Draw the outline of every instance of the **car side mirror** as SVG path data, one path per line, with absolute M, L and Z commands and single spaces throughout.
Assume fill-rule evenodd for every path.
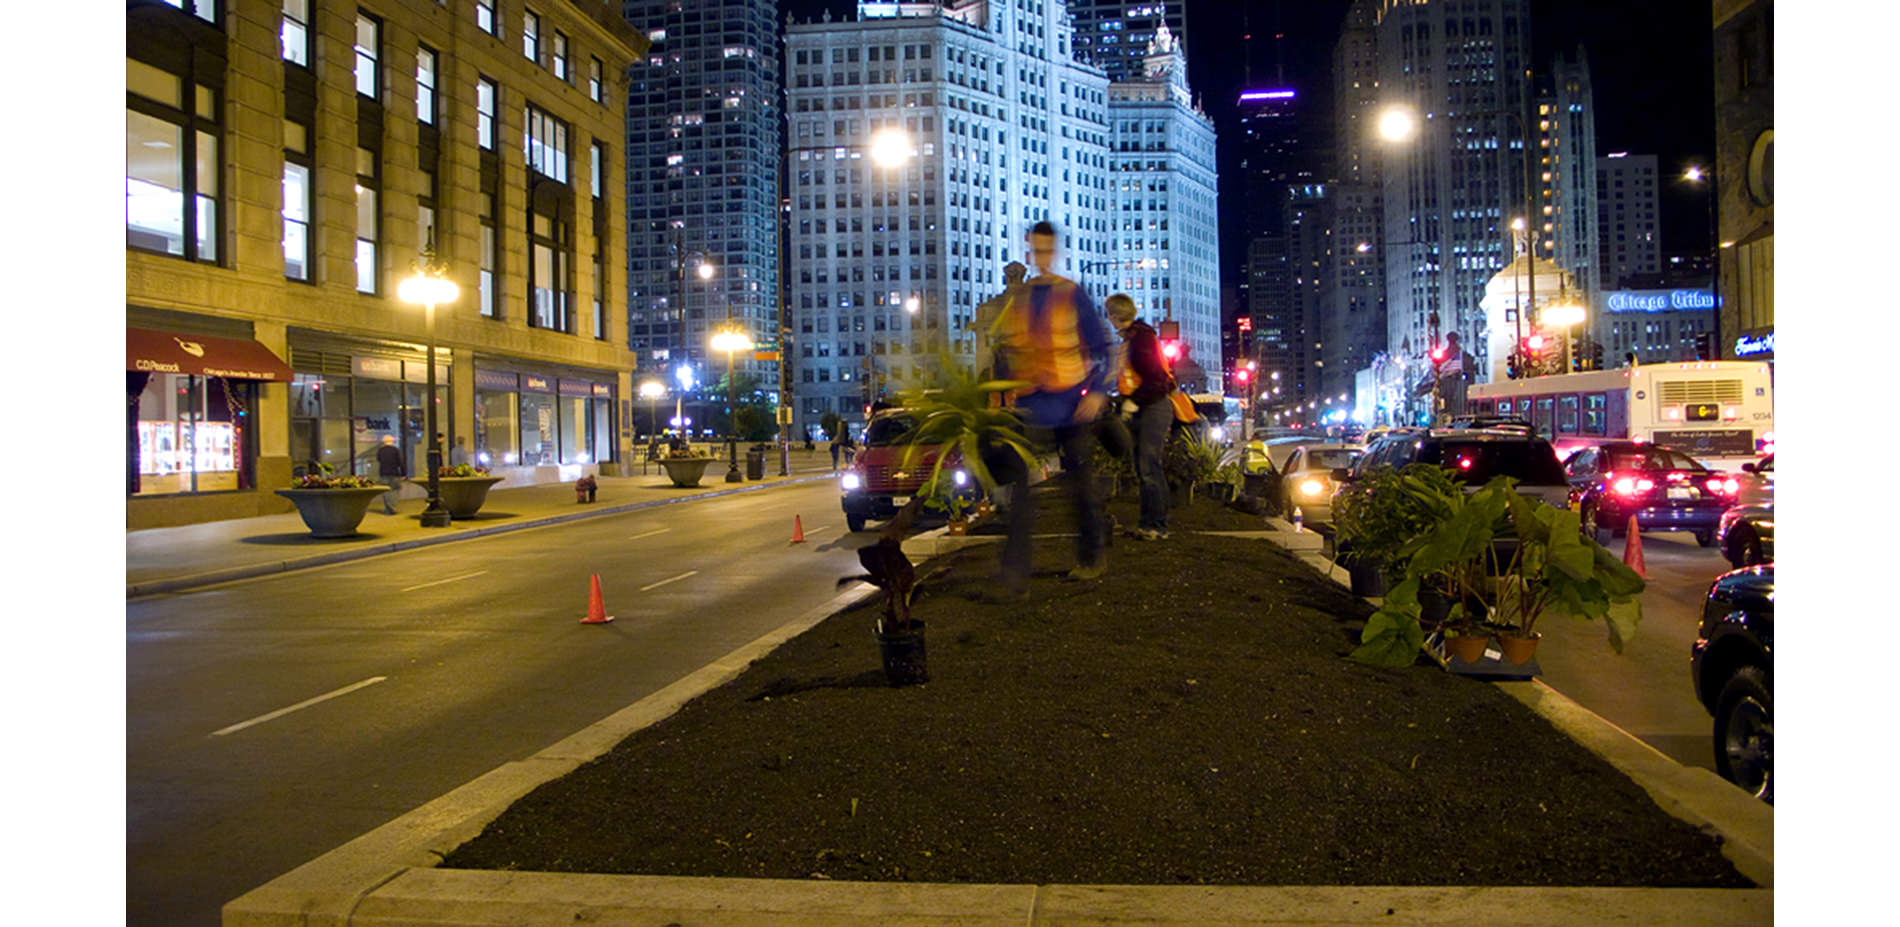
M 1336 468 L 1331 471 L 1331 478 L 1336 482 L 1344 483 L 1352 481 L 1351 472 L 1348 468 Z
M 1758 466 L 1754 463 L 1750 462 L 1741 464 L 1741 471 L 1749 473 L 1754 473 L 1758 472 Z

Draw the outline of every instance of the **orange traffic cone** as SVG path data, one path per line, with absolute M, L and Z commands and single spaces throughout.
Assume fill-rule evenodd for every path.
M 613 617 L 605 614 L 604 604 L 598 574 L 591 575 L 590 591 L 587 616 L 579 623 L 588 624 L 603 624 L 613 621 Z
M 1626 543 L 1623 558 L 1623 562 L 1637 572 L 1641 576 L 1646 577 L 1646 569 L 1641 541 L 1640 529 L 1635 515 L 1631 515 L 1626 532 Z
M 795 514 L 794 527 L 790 543 L 802 543 L 806 541 L 802 527 L 801 516 Z

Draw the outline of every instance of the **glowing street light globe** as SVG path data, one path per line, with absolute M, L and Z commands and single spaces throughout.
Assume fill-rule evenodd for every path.
M 716 273 L 716 268 L 712 263 L 703 261 L 697 265 L 696 273 L 702 281 L 710 281 Z
M 1585 320 L 1586 310 L 1582 305 L 1574 303 L 1565 303 L 1545 307 L 1540 315 L 1546 327 L 1566 328 L 1580 324 Z
M 721 330 L 714 334 L 711 341 L 712 350 L 730 353 L 751 350 L 755 345 L 751 337 L 742 330 L 734 328 Z
M 664 384 L 657 380 L 646 380 L 639 386 L 639 397 L 651 400 L 657 399 L 665 394 L 666 388 Z
M 1383 139 L 1394 142 L 1409 141 L 1417 132 L 1417 117 L 1409 108 L 1402 106 L 1390 106 L 1379 115 L 1378 132 Z
M 459 288 L 454 282 L 442 277 L 419 273 L 398 283 L 398 296 L 401 301 L 411 304 L 432 306 L 453 304 L 459 296 Z
M 694 380 L 694 375 L 691 366 L 687 364 L 682 364 L 675 369 L 675 378 L 683 390 L 691 390 Z
M 881 167 L 897 167 L 907 162 L 914 156 L 914 147 L 911 137 L 903 130 L 895 128 L 885 128 L 878 131 L 871 136 L 868 148 L 873 163 Z

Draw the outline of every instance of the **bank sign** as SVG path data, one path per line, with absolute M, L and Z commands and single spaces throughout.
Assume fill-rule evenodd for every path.
M 1713 310 L 1717 305 L 1710 291 L 1693 289 L 1675 289 L 1671 290 L 1634 290 L 1609 292 L 1606 297 L 1606 308 L 1612 312 L 1657 312 L 1695 310 Z

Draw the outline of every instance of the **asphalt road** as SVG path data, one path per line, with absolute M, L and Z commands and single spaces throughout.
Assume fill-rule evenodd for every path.
M 846 533 L 834 483 L 826 481 L 568 523 L 127 603 L 127 923 L 136 927 L 212 927 L 223 903 L 508 761 L 524 758 L 653 692 L 835 596 L 838 577 L 861 572 L 853 550 L 872 536 Z M 583 626 L 590 574 L 598 573 L 611 625 Z M 789 544 L 794 514 L 801 515 L 807 544 Z

